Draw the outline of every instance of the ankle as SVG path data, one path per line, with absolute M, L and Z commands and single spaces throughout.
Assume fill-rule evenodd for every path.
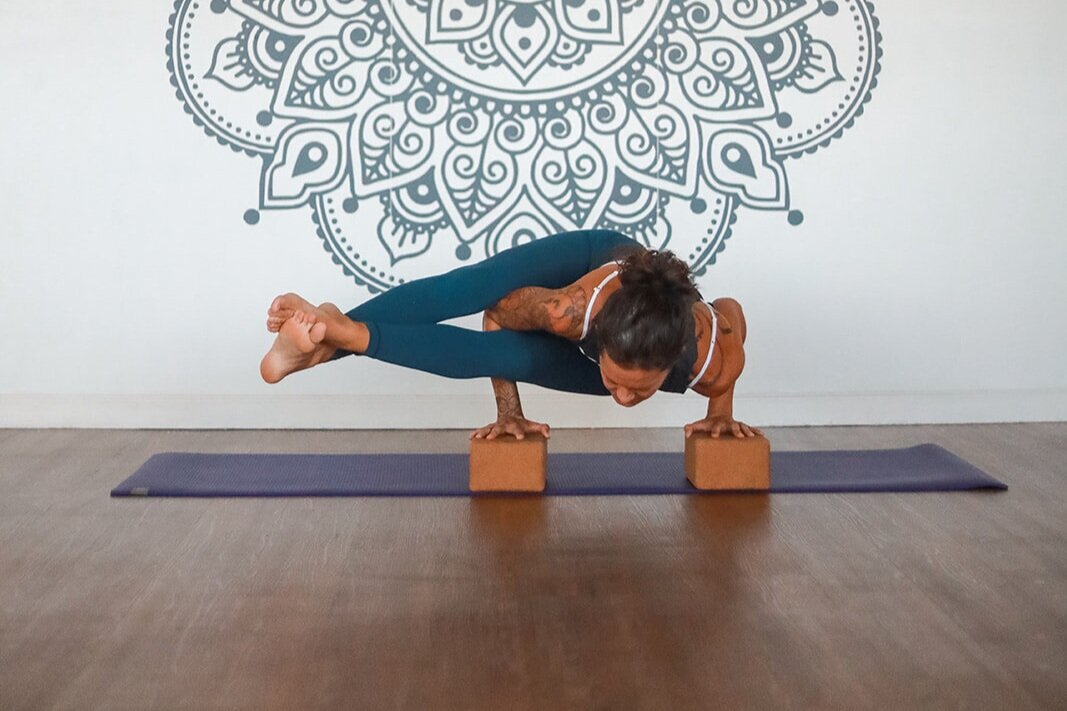
M 351 325 L 348 330 L 345 348 L 358 354 L 364 354 L 368 348 L 370 339 L 370 332 L 365 323 L 357 321 L 351 321 Z

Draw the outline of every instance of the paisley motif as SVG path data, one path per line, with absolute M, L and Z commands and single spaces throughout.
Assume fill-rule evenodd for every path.
M 699 274 L 716 262 L 742 208 L 787 212 L 789 224 L 800 224 L 803 214 L 791 204 L 786 163 L 827 145 L 854 124 L 872 93 L 880 66 L 880 36 L 872 5 L 861 0 L 176 0 L 167 35 L 167 64 L 177 96 L 196 123 L 223 145 L 263 160 L 258 205 L 244 213 L 250 225 L 259 222 L 259 211 L 309 207 L 320 239 L 335 263 L 373 292 L 555 232 L 585 228 L 617 229 L 654 248 L 671 249 Z

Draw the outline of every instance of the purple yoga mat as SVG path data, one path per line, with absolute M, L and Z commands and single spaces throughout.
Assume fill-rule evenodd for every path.
M 222 454 L 169 452 L 153 455 L 131 476 L 112 491 L 111 496 L 260 497 L 285 496 L 469 496 L 467 454 Z M 897 449 L 771 452 L 772 492 L 835 492 L 942 491 L 972 489 L 1007 489 L 1005 485 L 950 452 L 932 443 Z M 549 455 L 548 483 L 543 495 L 603 495 L 698 494 L 685 478 L 682 453 L 553 453 Z

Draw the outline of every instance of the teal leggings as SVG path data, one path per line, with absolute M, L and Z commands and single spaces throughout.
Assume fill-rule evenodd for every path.
M 454 269 L 445 273 L 402 283 L 348 311 L 347 317 L 365 324 L 370 332 L 369 346 L 363 356 L 451 378 L 495 377 L 575 393 L 610 395 L 602 382 L 599 366 L 581 353 L 575 342 L 545 331 L 471 330 L 437 322 L 486 310 L 516 288 L 531 286 L 561 289 L 596 268 L 641 246 L 637 241 L 613 230 L 591 229 L 559 233 L 509 248 L 480 262 Z M 351 355 L 352 351 L 338 351 L 335 358 Z

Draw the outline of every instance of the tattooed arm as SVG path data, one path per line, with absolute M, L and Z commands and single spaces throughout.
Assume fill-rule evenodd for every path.
M 512 291 L 484 313 L 500 327 L 512 330 L 542 330 L 574 340 L 578 339 L 581 335 L 587 300 L 585 284 L 580 281 L 561 289 L 550 289 L 539 287 L 523 287 Z
M 546 424 L 527 420 L 523 414 L 516 383 L 502 378 L 491 378 L 497 406 L 497 417 L 496 421 L 471 433 L 471 438 L 485 438 L 492 439 L 503 434 L 511 434 L 521 439 L 529 432 L 537 432 L 549 438 L 551 428 Z M 483 316 L 483 331 L 499 331 L 502 327 L 487 311 Z
M 562 289 L 551 289 L 540 287 L 523 287 L 510 292 L 483 314 L 483 329 L 487 331 L 506 329 L 519 331 L 528 330 L 542 330 L 576 341 L 581 335 L 588 294 L 592 287 L 585 282 L 598 276 L 594 271 L 571 285 Z M 521 439 L 527 432 L 539 432 L 549 437 L 549 425 L 527 420 L 523 414 L 516 383 L 499 378 L 491 378 L 497 405 L 497 421 L 472 432 L 471 437 L 492 439 L 501 434 L 512 434 Z
M 501 378 L 493 377 L 491 380 L 496 400 L 498 416 L 510 415 L 522 417 L 523 413 L 516 383 Z M 502 326 L 486 312 L 483 316 L 483 330 L 488 331 L 500 330 Z

